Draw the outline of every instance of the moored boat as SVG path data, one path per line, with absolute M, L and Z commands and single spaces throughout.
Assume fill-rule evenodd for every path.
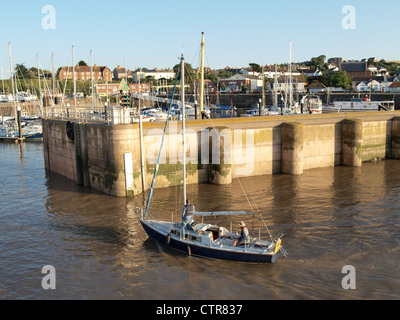
M 394 101 L 372 101 L 368 98 L 354 98 L 349 101 L 336 101 L 331 105 L 322 107 L 324 113 L 335 112 L 350 112 L 373 111 L 394 111 L 395 107 Z

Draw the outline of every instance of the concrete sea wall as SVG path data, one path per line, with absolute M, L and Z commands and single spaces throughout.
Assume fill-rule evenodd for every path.
M 306 170 L 323 167 L 341 166 L 361 166 L 363 162 L 384 159 L 400 159 L 400 112 L 375 112 L 243 118 L 186 121 L 186 133 L 187 183 L 196 183 L 230 184 L 234 178 L 284 173 L 283 174 L 301 175 Z M 80 184 L 100 191 L 113 196 L 124 197 L 137 195 L 142 192 L 141 157 L 139 130 L 139 124 L 109 125 L 105 123 L 75 123 L 54 119 L 43 119 L 45 165 L 47 170 L 64 176 Z M 159 188 L 182 184 L 182 170 L 181 121 L 171 121 L 168 127 L 155 187 Z M 164 128 L 164 123 L 143 123 L 144 189 L 148 190 L 151 184 Z

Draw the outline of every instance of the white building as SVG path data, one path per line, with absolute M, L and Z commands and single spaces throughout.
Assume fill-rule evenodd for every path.
M 156 68 L 152 70 L 143 69 L 139 69 L 135 70 L 132 74 L 132 79 L 135 83 L 139 81 L 139 79 L 143 79 L 147 77 L 152 77 L 156 80 L 163 79 L 167 79 L 167 80 L 175 78 L 175 74 L 173 70 L 169 69 L 158 69 Z
M 288 92 L 290 87 L 289 88 L 288 77 L 284 76 L 286 77 L 282 77 L 278 78 L 276 83 L 277 84 L 273 83 L 272 87 L 274 91 L 279 91 L 277 92 L 283 91 Z M 293 92 L 297 92 L 302 93 L 300 92 L 305 92 L 305 81 L 303 77 L 301 76 L 294 76 L 292 81 L 293 87 Z
M 386 81 L 380 82 L 376 80 L 372 80 L 367 82 L 363 81 L 360 82 L 355 84 L 354 87 L 356 92 L 389 92 L 390 90 L 390 86 L 393 82 Z

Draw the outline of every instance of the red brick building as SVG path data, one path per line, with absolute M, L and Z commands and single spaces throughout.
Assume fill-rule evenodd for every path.
M 115 95 L 120 93 L 118 89 L 120 85 L 119 83 L 113 83 L 109 84 L 96 84 L 96 93 L 101 96 L 111 95 Z M 151 90 L 151 85 L 147 83 L 142 83 L 144 84 L 140 84 L 140 92 L 143 93 L 149 93 Z M 133 92 L 138 93 L 139 91 L 139 84 L 133 83 L 129 83 L 131 84 L 128 84 L 130 92 L 132 93 Z
M 108 67 L 104 66 L 98 66 L 94 65 L 92 69 L 94 81 L 112 81 L 112 72 Z M 91 66 L 75 66 L 75 76 L 76 80 L 80 80 L 84 81 L 91 80 Z M 58 76 L 60 80 L 73 79 L 73 66 L 67 66 L 59 68 Z
M 207 94 L 215 94 L 217 91 L 217 84 L 208 79 L 205 79 L 204 82 L 204 93 Z M 196 89 L 196 91 L 200 91 L 200 80 L 198 80 L 196 84 L 191 84 L 190 89 L 190 91 L 193 93 Z

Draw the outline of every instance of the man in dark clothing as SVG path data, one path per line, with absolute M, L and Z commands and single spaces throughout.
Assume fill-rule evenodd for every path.
M 186 200 L 186 204 L 183 208 L 182 215 L 182 227 L 183 227 L 189 230 L 193 230 L 192 226 L 191 225 L 193 221 L 194 211 L 195 213 L 195 208 L 193 204 L 191 204 L 189 199 Z

